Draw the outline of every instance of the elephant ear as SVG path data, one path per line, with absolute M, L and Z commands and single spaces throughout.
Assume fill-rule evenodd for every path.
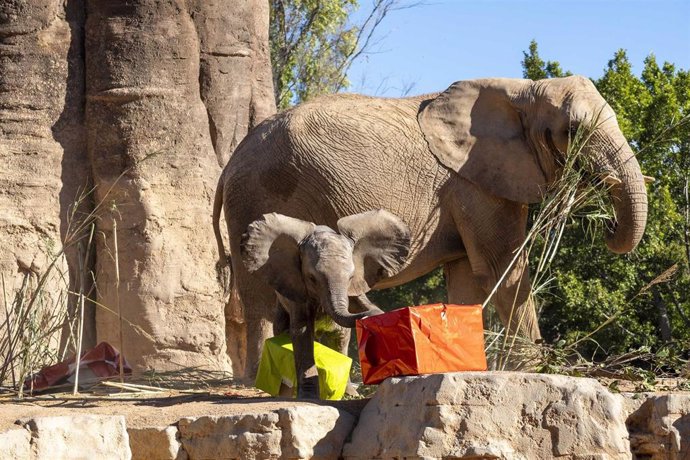
M 342 218 L 336 223 L 340 233 L 354 241 L 353 258 L 355 270 L 348 295 L 355 296 L 367 293 L 379 280 L 393 276 L 399 272 L 408 255 L 410 247 L 410 231 L 407 225 L 398 217 L 385 210 L 375 210 Z
M 302 276 L 299 243 L 315 230 L 315 224 L 275 213 L 265 214 L 259 219 L 250 224 L 246 233 L 242 235 L 241 246 L 241 257 L 246 267 L 250 273 L 256 273 L 273 288 L 283 296 L 295 302 L 306 302 L 306 288 Z
M 432 152 L 442 164 L 495 196 L 523 203 L 539 202 L 545 189 L 546 177 L 528 143 L 521 118 L 521 113 L 514 102 L 520 94 L 524 93 L 531 80 L 485 79 L 484 80 L 460 81 L 453 84 L 445 91 L 422 107 L 418 115 L 418 122 Z

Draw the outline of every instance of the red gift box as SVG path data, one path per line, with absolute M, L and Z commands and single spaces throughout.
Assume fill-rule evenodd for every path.
M 363 382 L 367 384 L 379 383 L 390 376 L 413 375 L 487 369 L 484 347 L 482 309 L 480 305 L 466 305 L 435 304 L 402 308 L 380 315 L 368 317 L 356 322 L 356 329 Z

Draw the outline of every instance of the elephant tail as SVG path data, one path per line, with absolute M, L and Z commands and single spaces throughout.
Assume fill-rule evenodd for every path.
M 228 297 L 232 289 L 232 283 L 231 254 L 226 252 L 224 246 L 223 239 L 220 228 L 220 215 L 223 208 L 223 203 L 224 187 L 223 176 L 221 173 L 216 189 L 214 201 L 212 219 L 214 232 L 218 249 L 219 258 L 216 264 L 216 270 L 218 279 L 224 288 L 224 297 Z

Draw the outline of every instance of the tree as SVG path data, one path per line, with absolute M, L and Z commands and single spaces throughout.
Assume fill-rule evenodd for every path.
M 529 53 L 523 51 L 523 61 L 521 61 L 523 69 L 523 74 L 524 78 L 528 78 L 534 80 L 557 77 L 562 77 L 572 75 L 569 71 L 565 72 L 561 69 L 560 64 L 556 61 L 543 61 L 539 55 L 537 42 L 533 39 L 530 43 L 529 48 Z
M 276 103 L 279 108 L 283 109 L 316 96 L 338 92 L 348 86 L 347 73 L 353 62 L 368 51 L 371 46 L 375 44 L 374 33 L 387 15 L 394 11 L 415 6 L 419 3 L 406 3 L 400 0 L 373 0 L 371 9 L 360 23 L 354 25 L 350 19 L 359 7 L 359 0 L 271 0 L 269 36 Z

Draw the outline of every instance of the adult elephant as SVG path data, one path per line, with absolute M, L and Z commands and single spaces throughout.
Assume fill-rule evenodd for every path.
M 599 123 L 585 151 L 597 173 L 608 179 L 617 220 L 605 240 L 613 253 L 628 253 L 639 243 L 646 225 L 647 203 L 644 175 L 617 124 L 615 114 L 587 78 L 574 77 L 535 81 L 520 79 L 485 79 L 455 82 L 443 93 L 398 99 L 378 98 L 355 95 L 334 95 L 307 102 L 264 121 L 246 136 L 223 171 L 216 194 L 214 220 L 221 255 L 224 251 L 217 222 L 222 206 L 228 227 L 231 254 L 240 254 L 240 239 L 250 223 L 266 213 L 274 212 L 333 227 L 341 217 L 376 209 L 387 209 L 408 224 L 412 236 L 409 257 L 397 275 L 383 279 L 375 266 L 355 274 L 350 295 L 403 284 L 443 264 L 450 303 L 482 303 L 501 277 L 526 235 L 528 204 L 540 201 L 547 186 L 557 178 L 570 135 L 580 124 L 598 117 Z M 242 300 L 247 331 L 247 362 L 250 375 L 258 360 L 264 339 L 270 335 L 272 313 L 275 305 L 274 292 L 263 280 L 249 274 L 239 257 L 232 257 L 232 271 Z M 515 262 L 492 299 L 503 324 L 535 340 L 540 337 L 535 310 L 528 298 L 529 278 L 525 256 Z

